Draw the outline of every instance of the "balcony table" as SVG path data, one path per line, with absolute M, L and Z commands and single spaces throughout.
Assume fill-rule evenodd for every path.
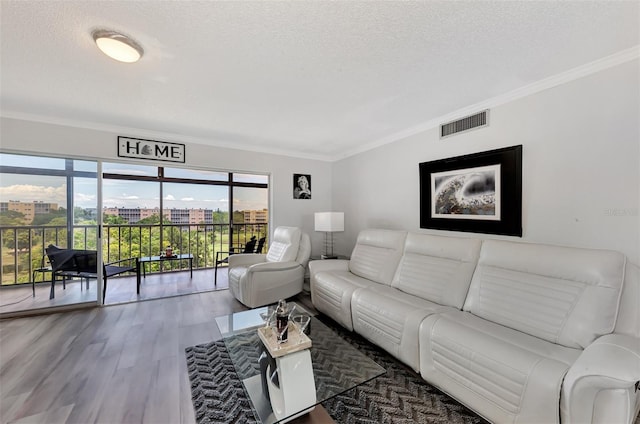
M 146 270 L 145 263 L 158 262 L 179 260 L 189 260 L 190 273 L 190 277 L 193 278 L 193 254 L 178 254 L 170 257 L 162 256 L 151 256 L 141 257 L 139 260 L 143 273 L 143 276 L 146 277 Z

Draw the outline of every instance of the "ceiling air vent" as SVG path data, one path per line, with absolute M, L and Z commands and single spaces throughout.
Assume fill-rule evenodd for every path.
M 458 120 L 443 124 L 440 125 L 441 138 L 447 137 L 476 128 L 483 127 L 488 125 L 488 109 L 479 113 L 459 119 Z

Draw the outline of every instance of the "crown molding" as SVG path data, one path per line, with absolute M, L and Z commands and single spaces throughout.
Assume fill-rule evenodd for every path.
M 334 159 L 329 155 L 307 154 L 300 152 L 281 149 L 265 148 L 260 146 L 241 144 L 217 139 L 213 140 L 208 138 L 191 136 L 177 133 L 166 132 L 94 122 L 26 113 L 2 109 L 0 112 L 0 117 L 10 119 L 29 121 L 40 123 L 92 130 L 112 133 L 123 136 L 141 138 L 146 138 L 160 141 L 171 142 L 181 142 L 228 149 L 258 153 L 270 154 L 289 157 L 300 159 L 306 159 L 330 162 Z
M 332 157 L 331 161 L 336 161 L 383 146 L 438 127 L 440 124 L 456 120 L 483 110 L 499 106 L 584 77 L 618 65 L 640 58 L 640 44 L 633 47 L 591 62 L 513 90 L 506 93 L 469 106 L 427 121 L 423 123 L 385 137 Z
M 439 127 L 441 123 L 452 121 L 485 109 L 496 107 L 566 83 L 633 60 L 637 60 L 640 56 L 640 45 L 636 45 L 630 48 L 533 83 L 513 90 L 506 93 L 457 110 L 355 148 L 333 155 L 312 154 L 245 144 L 240 144 L 225 140 L 191 136 L 181 134 L 108 124 L 24 113 L 14 111 L 0 110 L 0 117 L 73 127 L 113 133 L 126 136 L 155 139 L 162 141 L 192 143 L 221 148 L 291 157 L 329 162 L 335 162 Z

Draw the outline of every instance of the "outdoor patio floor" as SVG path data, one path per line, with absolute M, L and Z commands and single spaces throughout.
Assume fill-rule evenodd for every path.
M 140 295 L 136 295 L 136 278 L 134 274 L 109 278 L 105 302 L 108 305 L 136 301 L 162 298 L 207 291 L 228 289 L 228 275 L 226 266 L 218 269 L 217 286 L 214 286 L 214 269 L 195 270 L 191 279 L 188 270 L 149 274 L 141 279 Z M 57 281 L 55 287 L 55 299 L 49 299 L 50 287 L 50 282 L 37 283 L 35 297 L 32 296 L 32 284 L 24 284 L 17 287 L 3 287 L 0 291 L 0 318 L 14 313 L 61 306 L 68 306 L 80 304 L 86 302 L 95 302 L 97 297 L 96 292 L 96 279 L 89 280 L 89 290 L 86 289 L 86 282 L 81 283 L 80 279 L 66 282 L 66 289 L 63 289 L 61 281 Z

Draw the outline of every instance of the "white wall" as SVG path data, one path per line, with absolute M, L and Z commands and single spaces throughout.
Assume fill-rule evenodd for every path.
M 442 140 L 438 136 L 437 128 L 334 163 L 333 209 L 345 212 L 345 232 L 337 236 L 336 247 L 340 254 L 349 254 L 359 231 L 365 228 L 403 229 L 414 232 L 444 234 L 449 232 L 419 229 L 419 184 L 418 163 L 521 144 L 523 148 L 523 238 L 463 233 L 449 233 L 466 237 L 497 238 L 618 250 L 627 255 L 633 263 L 640 263 L 640 220 L 638 212 L 640 205 L 640 111 L 639 62 L 634 60 L 494 108 L 490 112 L 490 126 Z
M 446 232 L 419 229 L 418 163 L 514 145 L 523 144 L 523 241 L 612 249 L 624 252 L 635 264 L 640 263 L 640 132 L 639 63 L 635 60 L 491 109 L 489 127 L 441 140 L 436 128 L 334 163 L 190 144 L 186 147 L 187 167 L 266 173 L 271 174 L 271 203 L 272 225 L 300 225 L 312 238 L 314 255 L 321 252 L 322 235 L 313 231 L 313 212 L 329 210 L 345 212 L 345 232 L 336 234 L 336 253 L 349 254 L 359 231 L 365 228 L 389 228 L 436 234 Z M 117 161 L 116 146 L 117 135 L 136 137 L 136 134 L 124 134 L 2 118 L 0 130 L 0 148 L 4 151 L 83 157 Z M 312 173 L 313 200 L 294 200 L 291 193 L 292 173 Z M 521 239 L 517 238 L 466 233 L 452 233 L 464 237 Z M 163 141 L 182 142 L 174 138 Z
M 322 235 L 313 231 L 313 214 L 318 211 L 331 210 L 331 163 L 323 161 L 304 159 L 224 148 L 218 148 L 186 142 L 186 163 L 169 165 L 205 169 L 270 174 L 271 200 L 270 211 L 272 228 L 279 226 L 299 226 L 312 237 L 313 253 L 319 255 L 322 250 Z M 111 132 L 6 118 L 0 118 L 0 149 L 4 152 L 31 153 L 39 155 L 52 155 L 66 157 L 96 159 L 119 162 L 125 160 L 117 157 L 117 136 L 148 138 L 134 134 L 118 134 Z M 312 174 L 312 200 L 293 199 L 292 192 L 293 173 Z M 164 164 L 161 162 L 127 160 L 130 162 L 148 165 Z M 181 140 L 167 139 L 162 141 L 181 142 Z

